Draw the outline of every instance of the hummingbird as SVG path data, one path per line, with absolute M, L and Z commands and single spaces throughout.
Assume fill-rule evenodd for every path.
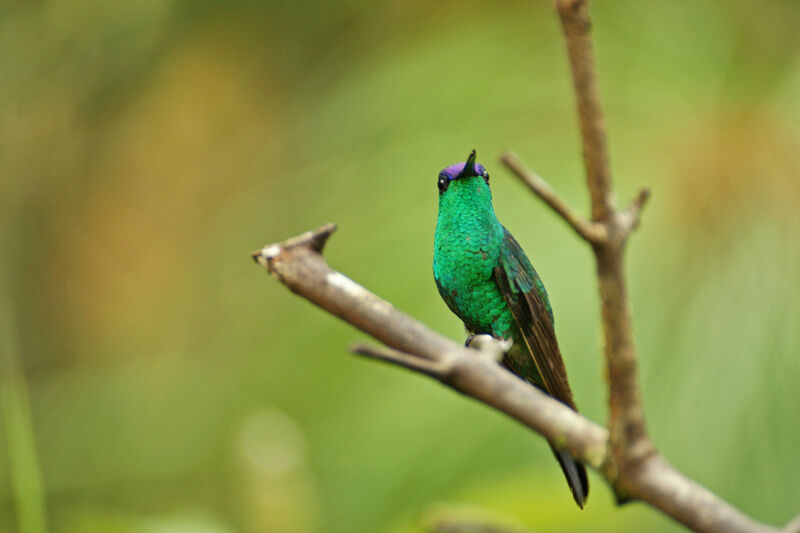
M 476 153 L 473 149 L 466 162 L 446 166 L 438 175 L 438 217 L 434 242 L 433 272 L 438 291 L 450 310 L 462 320 L 470 336 L 467 340 L 467 346 L 474 336 L 483 334 L 512 342 L 511 348 L 503 355 L 502 364 L 519 377 L 577 411 L 555 334 L 553 313 L 545 287 L 524 251 L 512 235 L 498 220 L 493 209 L 488 173 L 482 165 L 476 163 Z M 550 444 L 565 475 L 575 501 L 582 509 L 588 495 L 588 482 L 585 466 L 564 451 Z

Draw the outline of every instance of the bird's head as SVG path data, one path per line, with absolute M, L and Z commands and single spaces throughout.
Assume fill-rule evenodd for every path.
M 477 215 L 484 214 L 488 217 L 494 217 L 489 183 L 489 174 L 483 166 L 476 163 L 476 151 L 472 150 L 466 162 L 453 164 L 440 171 L 438 178 L 439 200 L 439 211 L 447 216 L 460 213 L 471 213 Z
M 481 165 L 476 163 L 476 151 L 472 150 L 466 162 L 456 163 L 445 168 L 438 174 L 438 187 L 440 195 L 445 195 L 451 187 L 458 189 L 465 187 L 480 190 L 484 187 L 488 190 L 489 179 L 489 175 L 485 168 Z

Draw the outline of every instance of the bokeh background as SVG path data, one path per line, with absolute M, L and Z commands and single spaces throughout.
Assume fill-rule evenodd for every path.
M 511 420 L 423 378 L 347 355 L 346 346 L 363 335 L 294 296 L 252 263 L 249 251 L 333 220 L 340 227 L 326 250 L 330 264 L 453 339 L 463 338 L 463 328 L 440 300 L 431 276 L 437 171 L 476 148 L 493 181 L 496 210 L 527 251 L 549 288 L 561 343 L 578 403 L 587 417 L 606 420 L 597 293 L 590 250 L 497 163 L 501 150 L 512 148 L 578 207 L 587 208 L 576 119 L 560 26 L 549 2 L 366 2 L 143 0 L 44 0 L 0 2 L 0 275 L 0 532 L 419 533 L 438 517 L 451 515 L 514 524 L 536 531 L 676 531 L 678 526 L 638 503 L 616 511 L 610 493 L 596 476 L 587 509 L 579 513 L 545 442 Z M 642 226 L 628 247 L 629 276 L 649 426 L 661 450 L 676 466 L 759 520 L 781 525 L 800 510 L 800 357 L 800 3 L 788 1 L 613 1 L 594 5 L 596 46 L 618 194 L 624 202 L 643 184 L 654 192 Z

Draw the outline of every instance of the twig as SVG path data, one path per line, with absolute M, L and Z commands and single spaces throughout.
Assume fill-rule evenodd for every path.
M 294 292 L 306 298 L 327 311 L 349 322 L 389 346 L 403 352 L 411 353 L 426 359 L 435 360 L 455 346 L 452 341 L 426 328 L 423 324 L 395 310 L 393 306 L 343 275 L 330 269 L 321 256 L 322 247 L 337 227 L 333 224 L 327 224 L 314 231 L 310 231 L 281 243 L 266 246 L 252 254 L 253 258 Z M 308 280 L 314 280 L 316 284 L 310 284 Z M 375 320 L 381 316 L 386 320 Z
M 411 370 L 419 372 L 444 382 L 449 380 L 452 369 L 452 364 L 445 359 L 437 361 L 432 361 L 410 354 L 389 348 L 360 343 L 350 346 L 350 351 L 357 354 L 405 367 Z
M 651 191 L 647 188 L 642 188 L 626 209 L 618 214 L 620 230 L 623 234 L 625 238 L 635 229 L 639 227 L 641 212 L 649 198 Z
M 589 2 L 585 0 L 556 0 L 555 4 L 561 21 L 566 41 L 577 102 L 582 138 L 583 154 L 592 206 L 592 218 L 596 221 L 608 221 L 615 209 L 604 119 L 598 89 L 592 39 L 590 33 Z
M 583 217 L 564 201 L 546 181 L 536 173 L 525 166 L 513 152 L 507 152 L 501 155 L 500 160 L 541 199 L 565 220 L 582 238 L 591 243 L 599 244 L 606 241 L 608 237 L 605 226 L 601 224 L 591 222 Z

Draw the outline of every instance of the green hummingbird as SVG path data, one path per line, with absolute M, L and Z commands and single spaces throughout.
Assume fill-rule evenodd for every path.
M 498 220 L 493 209 L 488 173 L 482 165 L 476 163 L 476 153 L 473 149 L 465 163 L 453 164 L 442 170 L 438 175 L 439 207 L 434 246 L 433 271 L 439 293 L 447 305 L 463 322 L 471 335 L 486 334 L 499 339 L 509 339 L 514 342 L 503 358 L 503 364 L 518 376 L 577 411 L 567 379 L 566 371 L 555 335 L 553 313 L 544 285 L 525 253 L 509 231 Z M 582 508 L 588 495 L 588 482 L 585 467 L 566 452 L 552 448 L 566 477 L 576 503 Z

